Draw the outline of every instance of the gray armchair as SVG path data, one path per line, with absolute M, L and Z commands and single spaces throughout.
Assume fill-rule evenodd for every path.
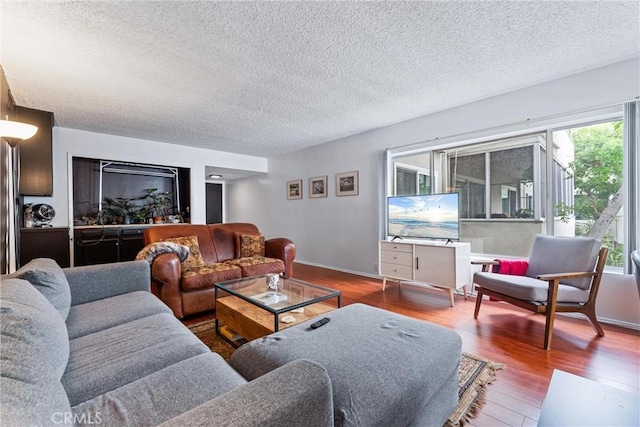
M 604 332 L 597 320 L 595 312 L 595 304 L 603 270 L 608 252 L 608 248 L 601 248 L 600 240 L 589 238 L 539 235 L 535 237 L 528 261 L 528 267 L 524 276 L 505 275 L 486 271 L 475 273 L 473 281 L 478 292 L 474 315 L 477 320 L 484 294 L 545 316 L 546 320 L 544 342 L 543 348 L 549 351 L 551 342 L 555 312 L 578 312 L 586 315 L 598 336 L 604 336 Z

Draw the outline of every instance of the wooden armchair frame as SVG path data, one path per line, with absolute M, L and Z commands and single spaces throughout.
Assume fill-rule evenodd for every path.
M 560 312 L 575 312 L 584 314 L 589 320 L 593 328 L 598 336 L 604 336 L 604 331 L 597 320 L 595 310 L 596 299 L 609 249 L 602 246 L 599 253 L 594 272 L 577 272 L 557 274 L 546 274 L 537 276 L 537 279 L 549 282 L 547 302 L 528 301 L 519 299 L 475 285 L 477 296 L 474 314 L 474 319 L 477 319 L 484 294 L 539 314 L 544 314 L 546 318 L 544 342 L 543 348 L 549 351 L 551 343 L 555 313 Z M 575 303 L 557 302 L 558 287 L 562 280 L 579 278 L 592 277 L 588 301 L 584 303 Z M 497 261 L 473 261 L 472 264 L 483 266 L 483 272 L 488 272 L 491 265 L 498 265 Z

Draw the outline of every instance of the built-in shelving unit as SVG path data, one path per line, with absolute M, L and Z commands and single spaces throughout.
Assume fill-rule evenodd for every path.
M 134 218 L 107 216 L 108 208 L 107 200 L 125 202 L 134 209 L 141 210 L 150 203 L 149 193 L 150 189 L 156 189 L 155 194 L 164 195 L 168 202 L 164 214 L 177 218 L 180 222 L 188 222 L 190 201 L 190 169 L 161 165 L 153 165 L 134 162 L 127 162 L 104 159 L 94 159 L 73 157 L 73 226 L 94 225 L 103 225 L 146 224 L 153 215 L 150 211 L 146 216 Z
M 165 211 L 164 222 L 170 221 L 189 222 L 190 192 L 190 170 L 185 168 L 101 159 L 74 157 L 72 161 L 73 173 L 73 209 L 72 252 L 74 266 L 89 265 L 133 260 L 144 246 L 142 233 L 145 227 L 160 225 L 156 223 L 151 224 L 153 213 L 148 210 L 151 199 L 149 189 L 157 189 L 152 193 L 165 196 L 168 201 Z M 139 217 L 108 215 L 110 208 L 108 201 L 126 202 L 132 212 L 146 210 L 145 215 Z

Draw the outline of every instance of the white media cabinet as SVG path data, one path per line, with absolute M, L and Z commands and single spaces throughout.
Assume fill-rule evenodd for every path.
M 396 279 L 399 285 L 404 281 L 416 284 L 425 284 L 429 286 L 448 291 L 451 306 L 454 306 L 453 291 L 462 288 L 466 298 L 466 286 L 471 282 L 471 251 L 469 243 L 451 243 L 447 244 L 434 241 L 414 241 L 403 240 L 399 242 L 386 240 L 379 242 L 379 258 L 380 274 L 383 279 L 382 290 L 385 290 L 387 279 Z

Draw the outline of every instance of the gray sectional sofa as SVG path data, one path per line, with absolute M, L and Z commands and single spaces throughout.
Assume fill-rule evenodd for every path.
M 296 360 L 248 382 L 218 355 L 213 353 L 174 316 L 171 310 L 150 292 L 150 271 L 148 263 L 143 261 L 61 269 L 51 259 L 36 259 L 11 276 L 3 276 L 0 281 L 1 374 L 0 379 L 0 426 L 31 425 L 99 425 L 103 426 L 144 425 L 190 426 L 203 425 L 281 426 L 286 425 L 329 426 L 334 425 L 331 382 L 323 366 L 308 360 Z

